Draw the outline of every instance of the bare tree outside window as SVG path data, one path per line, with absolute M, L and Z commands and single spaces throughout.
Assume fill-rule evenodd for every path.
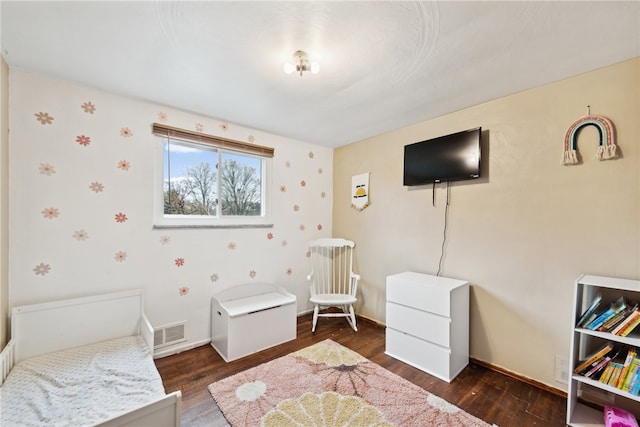
M 160 227 L 232 227 L 271 226 L 270 191 L 269 185 L 272 166 L 273 149 L 244 142 L 233 145 L 235 141 L 175 128 L 167 128 L 167 132 L 183 132 L 185 139 L 167 137 L 163 141 L 156 158 L 156 170 L 158 174 L 162 171 L 162 181 L 155 186 L 154 226 Z M 162 125 L 154 124 L 154 133 L 163 135 Z
M 202 162 L 194 166 L 187 168 L 185 177 L 170 181 L 165 181 L 165 214 L 196 215 L 216 215 L 216 174 L 210 164 L 205 162 Z
M 184 214 L 186 213 L 187 206 L 188 202 L 186 198 L 186 194 L 183 192 L 178 183 L 174 184 L 170 188 L 167 182 L 165 182 L 164 203 L 164 213 L 173 215 Z
M 187 178 L 184 182 L 187 194 L 192 203 L 192 214 L 199 215 L 216 215 L 216 174 L 209 163 L 203 162 L 195 166 L 187 169 Z
M 221 182 L 221 209 L 223 215 L 260 215 L 261 211 L 261 186 L 260 177 L 255 168 L 248 165 L 241 164 L 233 159 L 226 159 L 223 163 Z
M 210 163 L 202 162 L 186 169 L 186 176 L 165 181 L 164 200 L 164 213 L 172 215 L 216 215 L 218 199 L 216 198 L 217 180 L 217 173 Z M 252 216 L 261 214 L 261 182 L 260 175 L 256 169 L 247 164 L 243 164 L 233 159 L 225 159 L 223 163 L 220 186 L 221 196 L 220 200 L 222 215 L 237 216 Z

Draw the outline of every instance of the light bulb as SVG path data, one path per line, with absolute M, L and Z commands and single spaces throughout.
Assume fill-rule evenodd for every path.
M 290 74 L 292 73 L 296 70 L 296 66 L 288 62 L 285 62 L 283 66 L 283 70 L 286 74 Z

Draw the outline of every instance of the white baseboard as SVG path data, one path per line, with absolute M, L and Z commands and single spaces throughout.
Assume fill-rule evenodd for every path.
M 364 319 L 374 324 L 376 324 L 382 327 L 386 327 L 386 324 L 379 321 L 375 319 L 365 316 L 361 315 L 356 312 L 356 317 L 359 318 Z M 311 308 L 304 311 L 298 313 L 297 316 L 300 317 L 313 312 L 313 308 Z
M 176 354 L 204 345 L 211 343 L 211 339 L 204 339 L 199 341 L 193 342 L 188 342 L 181 345 L 178 345 L 171 347 L 163 349 L 154 353 L 154 359 L 156 359 Z
M 191 342 L 181 343 L 181 345 L 177 345 L 163 349 L 154 353 L 154 359 L 161 358 L 176 354 L 204 345 L 211 343 L 211 339 L 204 339 L 199 341 Z M 296 315 L 299 317 L 313 312 L 313 308 L 300 312 Z M 363 316 L 358 316 L 366 319 L 374 323 L 381 324 L 377 321 Z

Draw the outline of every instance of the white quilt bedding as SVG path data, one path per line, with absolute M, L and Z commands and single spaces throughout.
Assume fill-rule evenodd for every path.
M 25 426 L 85 426 L 92 425 L 140 406 L 165 395 L 162 381 L 153 361 L 152 355 L 141 336 L 130 336 L 34 357 L 20 362 L 10 372 L 0 390 L 0 425 L 4 427 Z

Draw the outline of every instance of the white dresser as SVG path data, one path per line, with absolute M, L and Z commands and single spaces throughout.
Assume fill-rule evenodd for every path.
M 448 382 L 454 379 L 469 362 L 469 284 L 465 281 L 412 272 L 404 272 L 386 277 L 386 354 Z

